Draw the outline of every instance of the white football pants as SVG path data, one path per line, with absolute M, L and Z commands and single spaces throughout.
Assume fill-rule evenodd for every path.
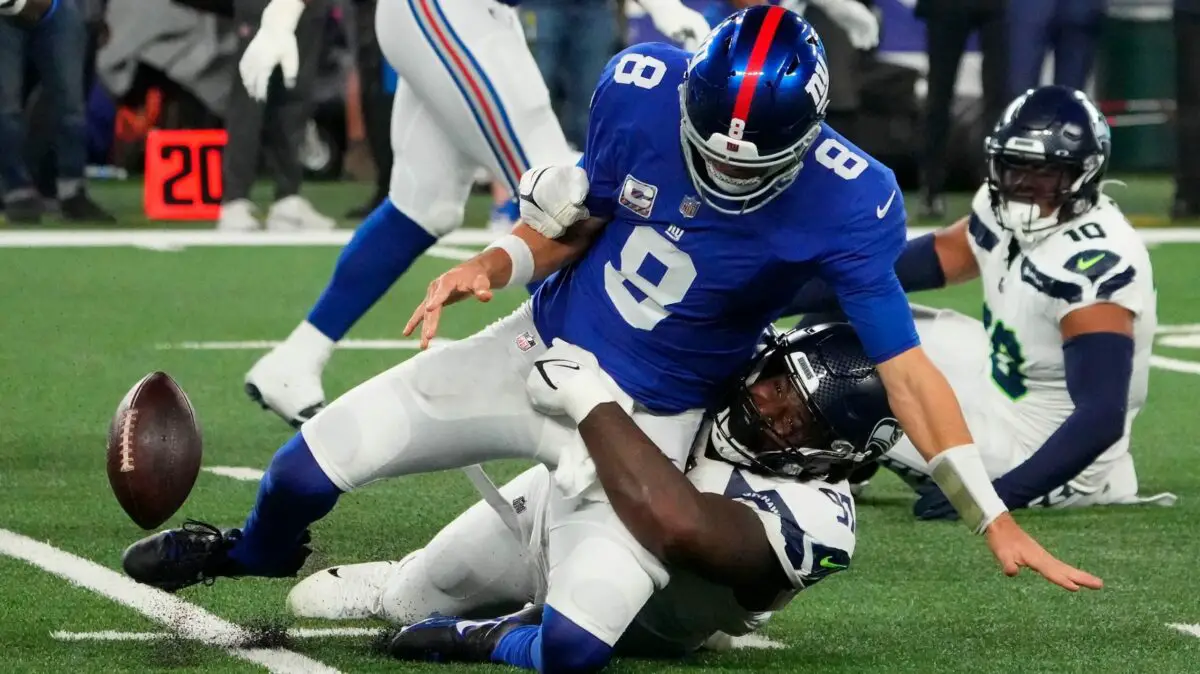
M 515 9 L 492 0 L 379 0 L 375 27 L 383 54 L 400 75 L 392 112 L 391 139 L 394 156 L 389 196 L 394 206 L 431 234 L 439 237 L 460 226 L 476 167 L 483 166 L 515 194 L 520 175 L 533 165 L 576 162 L 579 154 L 571 151 L 550 105 L 549 94 L 527 44 Z

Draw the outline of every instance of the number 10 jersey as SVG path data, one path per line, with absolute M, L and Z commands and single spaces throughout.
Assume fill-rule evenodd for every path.
M 1023 246 L 995 219 L 988 190 L 985 185 L 975 194 L 968 227 L 968 240 L 979 267 L 984 294 L 983 323 L 990 353 L 981 389 L 986 399 L 963 404 L 987 410 L 992 428 L 1004 429 L 1004 442 L 1017 446 L 1025 456 L 1037 450 L 1075 409 L 1067 387 L 1060 322 L 1072 311 L 1099 303 L 1111 303 L 1124 307 L 1134 315 L 1134 357 L 1125 436 L 1074 480 L 1081 485 L 1091 482 L 1092 475 L 1103 476 L 1109 464 L 1129 451 L 1129 429 L 1146 400 L 1152 344 L 1157 327 L 1156 296 L 1150 259 L 1144 243 L 1113 201 L 1104 195 L 1096 206 L 1032 246 Z M 986 437 L 982 442 L 1000 442 Z

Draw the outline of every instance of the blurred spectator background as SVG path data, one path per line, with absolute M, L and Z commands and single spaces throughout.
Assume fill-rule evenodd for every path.
M 253 31 L 263 0 L 63 0 L 52 19 L 34 27 L 0 19 L 0 164 L 6 216 L 10 223 L 35 223 L 44 210 L 57 209 L 65 219 L 107 220 L 102 192 L 92 202 L 85 178 L 136 178 L 143 170 L 145 138 L 150 129 L 228 128 L 230 138 L 225 157 L 226 202 L 243 197 L 252 178 L 275 178 L 277 200 L 292 196 L 299 181 L 363 181 L 373 188 L 362 205 L 331 214 L 357 221 L 385 197 L 390 161 L 388 123 L 396 76 L 380 54 L 374 33 L 374 0 L 320 0 L 301 24 L 302 85 L 292 92 L 274 92 L 266 104 L 250 104 L 236 76 L 237 55 Z M 868 53 L 853 49 L 839 27 L 814 4 L 785 0 L 785 6 L 804 12 L 826 42 L 831 72 L 830 123 L 895 170 L 905 188 L 921 195 L 911 213 L 937 221 L 947 216 L 941 195 L 973 190 L 982 179 L 982 140 L 1012 96 L 1038 83 L 1055 82 L 1086 88 L 1098 102 L 1114 127 L 1114 171 L 1173 175 L 1175 189 L 1171 217 L 1200 218 L 1200 0 L 860 0 L 881 18 L 881 45 Z M 582 147 L 592 86 L 608 57 L 627 44 L 662 38 L 634 0 L 527 0 L 520 6 L 532 51 L 545 77 L 568 140 Z M 714 23 L 752 0 L 688 0 Z M 317 211 L 336 207 L 316 202 L 310 223 L 328 223 Z M 489 176 L 479 175 L 480 191 L 489 189 Z

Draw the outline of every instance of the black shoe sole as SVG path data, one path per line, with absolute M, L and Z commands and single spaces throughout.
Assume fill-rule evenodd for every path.
M 290 419 L 283 416 L 266 404 L 260 390 L 253 384 L 248 382 L 244 384 L 244 391 L 251 400 L 259 405 L 262 409 L 270 412 L 282 419 L 291 427 L 298 430 L 302 426 L 304 422 L 310 419 L 322 410 L 325 406 L 324 402 L 317 403 L 300 411 L 298 419 Z

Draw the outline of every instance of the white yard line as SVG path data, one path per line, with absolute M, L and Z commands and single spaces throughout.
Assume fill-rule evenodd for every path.
M 173 344 L 165 343 L 155 344 L 156 350 L 270 350 L 283 342 L 275 340 L 243 340 L 241 341 L 192 341 Z M 421 341 L 412 339 L 387 339 L 365 340 L 347 339 L 337 343 L 336 348 L 347 350 L 417 350 Z M 434 338 L 432 346 L 450 342 L 455 340 L 443 338 Z
M 354 230 L 288 233 L 266 232 L 232 233 L 213 230 L 160 230 L 139 229 L 131 230 L 0 230 L 0 248 L 56 248 L 137 247 L 155 250 L 179 250 L 189 247 L 220 247 L 343 246 L 351 239 Z M 1137 230 L 1147 244 L 1182 243 L 1200 243 L 1200 228 L 1145 228 Z M 460 229 L 441 238 L 436 248 L 460 246 L 485 246 L 498 238 L 498 234 L 487 230 L 475 229 Z M 934 230 L 928 227 L 914 227 L 907 231 L 911 238 Z M 461 254 L 452 248 L 440 251 L 450 255 Z
M 284 649 L 243 648 L 238 646 L 253 637 L 251 632 L 166 592 L 139 583 L 109 568 L 28 537 L 0 528 L 0 554 L 22 560 L 60 577 L 77 586 L 93 591 L 167 626 L 180 636 L 222 648 L 232 656 L 262 665 L 271 672 L 293 674 L 337 674 L 338 670 L 298 653 Z
M 1200 624 L 1167 624 L 1168 627 L 1172 628 L 1184 633 L 1200 638 Z
M 63 641 L 150 641 L 171 638 L 175 634 L 168 632 L 135 632 L 105 631 L 85 632 L 55 631 L 50 634 L 55 639 Z M 287 630 L 287 637 L 294 639 L 331 638 L 350 637 L 364 637 L 373 636 L 379 633 L 380 629 L 354 627 L 352 628 L 291 628 Z
M 337 230 L 326 232 L 307 232 L 287 233 L 265 232 L 232 233 L 213 230 L 139 230 L 0 230 L 0 248 L 55 248 L 136 247 L 154 250 L 180 250 L 187 247 L 273 247 L 288 246 L 297 247 L 344 246 L 353 235 L 353 230 Z M 473 229 L 460 229 L 441 238 L 435 248 L 457 246 L 486 246 L 500 236 L 492 231 Z
M 263 470 L 253 468 L 245 467 L 214 466 L 212 467 L 203 467 L 202 470 L 217 475 L 237 480 L 259 482 L 264 474 Z
M 1151 366 L 1176 372 L 1196 375 L 1200 375 L 1200 362 L 1196 362 L 1155 355 L 1151 355 L 1149 361 Z

